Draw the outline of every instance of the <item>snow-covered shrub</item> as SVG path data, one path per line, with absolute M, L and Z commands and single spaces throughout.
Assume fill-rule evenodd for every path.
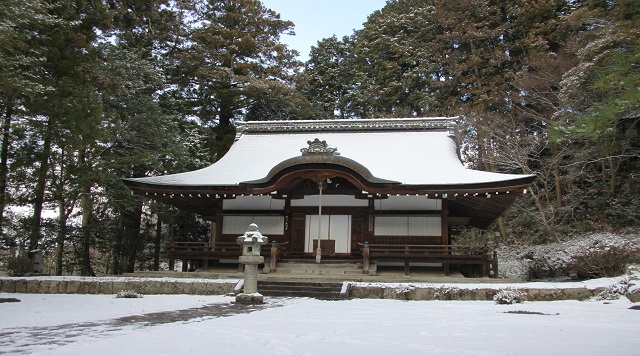
M 502 247 L 498 249 L 499 275 L 503 278 L 518 279 L 522 280 L 541 279 L 561 277 L 566 275 L 565 265 L 570 259 L 573 250 L 568 246 L 564 244 L 555 243 L 551 244 L 522 247 L 518 246 Z
M 524 257 L 530 261 L 527 267 L 527 272 L 530 279 L 540 279 L 557 277 L 564 274 L 563 264 L 562 261 L 555 261 L 549 258 L 549 256 L 541 255 L 528 254 Z
M 453 286 L 442 286 L 440 287 L 435 289 L 434 296 L 435 300 L 457 300 L 460 298 L 460 294 L 461 292 L 460 288 Z
M 526 300 L 526 293 L 516 289 L 511 288 L 507 288 L 499 291 L 494 296 L 493 300 L 498 304 L 508 304 L 521 303 Z
M 599 300 L 616 300 L 627 295 L 629 291 L 629 278 L 625 278 L 616 283 L 608 286 L 602 291 L 593 298 Z
M 144 296 L 143 295 L 138 293 L 133 290 L 122 290 L 116 294 L 116 298 L 141 298 Z
M 578 278 L 585 279 L 607 277 L 613 277 L 621 275 L 625 272 L 627 266 L 636 262 L 640 262 L 640 248 L 627 241 L 603 240 L 595 240 L 590 244 L 585 246 L 583 250 L 573 256 L 567 265 L 567 269 L 576 274 Z
M 34 265 L 32 260 L 26 257 L 22 256 L 17 256 L 19 257 L 14 257 L 7 259 L 6 268 L 7 274 L 13 277 L 24 276 L 33 272 L 34 269 Z
M 625 264 L 631 263 L 635 259 L 640 259 L 640 235 L 620 235 L 599 233 L 572 239 L 566 241 L 550 244 L 530 246 L 503 246 L 498 249 L 499 273 L 502 278 L 522 279 L 520 280 L 578 277 L 578 270 L 574 268 L 569 268 L 571 262 L 578 262 L 576 257 L 585 255 L 585 251 L 593 251 L 597 250 L 594 246 L 602 247 L 607 246 L 617 246 L 630 256 L 636 258 L 630 258 Z M 604 253 L 602 257 L 606 257 L 609 253 Z M 616 275 L 620 275 L 624 271 L 619 271 Z

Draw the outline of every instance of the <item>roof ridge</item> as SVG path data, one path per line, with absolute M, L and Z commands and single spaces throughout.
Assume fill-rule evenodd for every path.
M 392 118 L 370 119 L 346 119 L 312 120 L 272 121 L 259 121 L 237 122 L 236 125 L 237 130 L 236 141 L 243 133 L 278 133 L 287 132 L 291 133 L 300 132 L 319 132 L 354 131 L 447 131 L 451 132 L 455 129 L 457 117 L 431 117 L 427 118 Z

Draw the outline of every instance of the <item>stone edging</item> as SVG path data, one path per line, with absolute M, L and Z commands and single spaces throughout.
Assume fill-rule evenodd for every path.
M 352 285 L 350 288 L 350 297 L 355 298 L 380 299 L 411 300 L 453 300 L 470 301 L 474 300 L 485 301 L 491 301 L 496 294 L 504 288 L 462 288 L 455 286 L 431 286 L 427 287 L 407 286 L 393 287 L 395 286 L 372 286 Z M 544 288 L 530 288 L 514 287 L 514 289 L 527 294 L 526 301 L 535 301 L 576 300 L 580 301 L 589 299 L 601 292 L 603 288 L 592 289 L 581 287 L 559 288 L 546 289 Z
M 132 290 L 141 294 L 181 294 L 204 295 L 220 295 L 232 293 L 237 282 L 233 280 L 197 279 L 159 279 L 125 278 L 115 277 L 111 279 L 103 277 L 96 279 L 87 278 L 75 279 L 40 279 L 35 276 L 25 278 L 0 278 L 0 292 L 11 293 L 68 294 L 115 294 L 122 290 Z M 349 292 L 350 298 L 376 299 L 421 300 L 493 300 L 494 295 L 505 286 L 494 286 L 465 288 L 458 285 L 454 286 L 440 285 L 429 286 L 393 284 L 379 284 L 371 285 L 355 282 L 350 285 Z M 603 287 L 593 288 L 581 287 L 533 288 L 514 285 L 513 289 L 526 293 L 528 301 L 577 300 L 588 300 L 602 291 Z
M 26 278 L 0 278 L 0 292 L 13 293 L 65 294 L 115 294 L 122 290 L 133 290 L 141 294 L 182 294 L 205 295 L 221 295 L 232 292 L 237 281 L 190 281 L 170 280 L 160 279 L 156 280 L 148 279 L 135 279 L 125 280 L 121 278 L 110 280 L 103 278 L 92 280 L 88 278 L 84 279 L 48 279 Z

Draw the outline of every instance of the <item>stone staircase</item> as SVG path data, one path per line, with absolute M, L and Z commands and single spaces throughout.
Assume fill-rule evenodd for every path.
M 331 282 L 309 281 L 285 281 L 263 280 L 258 282 L 258 292 L 264 296 L 281 297 L 303 297 L 314 298 L 324 300 L 341 300 L 348 299 L 348 282 Z
M 307 260 L 289 260 L 281 260 L 277 263 L 275 273 L 279 275 L 293 275 L 316 276 L 324 276 L 328 277 L 335 276 L 337 277 L 342 276 L 363 276 L 363 267 L 362 262 L 358 262 L 347 260 L 323 260 L 320 264 Z M 274 273 L 272 270 L 270 273 Z

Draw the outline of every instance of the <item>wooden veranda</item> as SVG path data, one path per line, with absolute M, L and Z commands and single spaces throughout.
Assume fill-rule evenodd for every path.
M 371 270 L 372 263 L 385 262 L 401 262 L 404 266 L 404 274 L 409 277 L 411 265 L 420 263 L 441 264 L 445 275 L 449 275 L 452 266 L 471 266 L 474 277 L 498 277 L 498 261 L 494 249 L 488 245 L 476 246 L 436 245 L 392 244 L 378 244 L 358 243 L 359 249 L 353 253 L 350 259 L 354 263 L 363 263 L 363 274 L 376 273 Z M 172 242 L 167 245 L 167 257 L 169 261 L 169 269 L 174 270 L 175 260 L 190 261 L 198 261 L 204 270 L 208 270 L 210 261 L 235 261 L 241 254 L 241 248 L 237 243 L 223 242 Z M 273 243 L 262 249 L 261 253 L 265 258 L 264 272 L 277 273 L 277 260 L 291 258 L 288 243 Z M 305 256 L 309 261 L 313 261 L 313 256 Z M 183 262 L 183 266 L 185 273 L 187 264 Z M 238 263 L 238 269 L 242 270 L 242 265 Z M 295 257 L 300 261 L 300 255 Z

